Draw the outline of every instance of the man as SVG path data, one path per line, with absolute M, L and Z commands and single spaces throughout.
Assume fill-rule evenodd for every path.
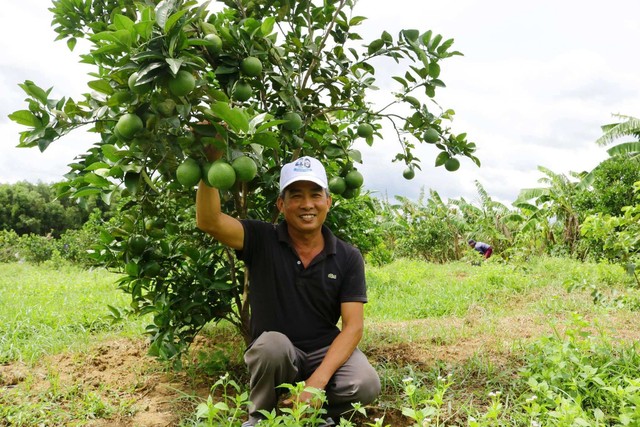
M 469 239 L 468 242 L 469 246 L 479 252 L 486 259 L 490 258 L 492 254 L 493 249 L 492 248 L 489 244 L 482 242 L 477 242 L 473 239 Z
M 285 219 L 277 225 L 255 220 L 239 220 L 221 212 L 219 191 L 200 182 L 196 200 L 196 225 L 222 243 L 234 249 L 249 269 L 249 302 L 251 310 L 251 342 L 244 356 L 250 375 L 250 418 L 242 427 L 255 426 L 262 417 L 259 410 L 270 411 L 276 407 L 281 384 L 305 381 L 305 386 L 325 390 L 327 399 L 327 425 L 334 425 L 332 418 L 352 409 L 351 403 L 370 404 L 380 392 L 380 378 L 357 346 L 363 334 L 363 305 L 367 301 L 363 258 L 357 249 L 336 238 L 324 223 L 331 205 L 325 169 L 316 158 L 302 157 L 282 167 L 280 179 L 280 194 L 275 204 Z M 313 396 L 305 391 L 298 398 L 307 402 Z M 342 318 L 341 330 L 336 324 Z

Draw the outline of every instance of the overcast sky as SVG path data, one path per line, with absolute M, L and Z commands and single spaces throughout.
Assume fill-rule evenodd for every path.
M 355 13 L 370 18 L 357 31 L 369 41 L 385 30 L 396 36 L 402 28 L 429 29 L 455 40 L 454 48 L 465 55 L 441 61 L 441 78 L 447 86 L 437 92 L 436 98 L 442 106 L 457 111 L 452 126 L 456 133 L 467 132 L 469 140 L 478 144 L 477 155 L 483 163 L 480 168 L 465 158 L 456 174 L 433 166 L 435 153 L 427 147 L 418 151 L 423 167 L 412 181 L 402 179 L 403 165 L 390 162 L 400 147 L 392 140 L 376 141 L 371 149 L 363 145 L 364 163 L 361 167 L 367 188 L 392 198 L 396 194 L 416 199 L 421 188 L 435 190 L 444 198 L 463 198 L 474 203 L 477 198 L 476 179 L 493 199 L 508 204 L 515 200 L 521 188 L 540 187 L 538 166 L 544 166 L 557 173 L 589 170 L 607 157 L 606 149 L 593 143 L 601 134 L 600 126 L 614 120 L 613 113 L 640 116 L 640 57 L 637 53 L 640 40 L 640 0 L 612 0 L 605 4 L 595 0 L 538 0 L 531 2 L 500 0 L 453 0 L 449 2 L 431 2 L 427 0 L 359 0 Z M 4 101 L 0 106 L 0 183 L 12 183 L 20 180 L 52 182 L 59 181 L 76 155 L 84 153 L 92 143 L 82 132 L 53 143 L 43 154 L 36 149 L 16 149 L 21 128 L 10 121 L 7 115 L 26 106 L 19 84 L 28 78 L 44 88 L 54 86 L 53 95 L 76 97 L 87 91 L 86 83 L 91 67 L 79 64 L 78 54 L 69 52 L 64 42 L 54 42 L 55 34 L 50 26 L 49 2 L 42 0 L 5 1 L 0 20 L 0 88 Z M 381 92 L 398 89 L 389 83 L 381 85 Z

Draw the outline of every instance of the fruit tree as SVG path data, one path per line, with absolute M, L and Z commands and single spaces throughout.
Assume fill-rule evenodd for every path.
M 119 194 L 126 200 L 117 221 L 107 224 L 94 255 L 98 263 L 125 273 L 118 285 L 131 296 L 134 310 L 153 315 L 151 352 L 166 359 L 179 355 L 207 322 L 226 319 L 244 331 L 250 314 L 245 303 L 248 281 L 233 254 L 194 228 L 194 183 L 200 179 L 220 189 L 225 211 L 233 215 L 275 221 L 280 166 L 303 154 L 315 156 L 324 162 L 339 199 L 359 196 L 364 179 L 355 166 L 363 161 L 355 145 L 363 141 L 372 146 L 384 127 L 391 130 L 398 144 L 386 141 L 384 149 L 398 151 L 395 159 L 413 170 L 421 166 L 413 148 L 424 142 L 432 144 L 449 158 L 466 155 L 479 165 L 474 144 L 466 140 L 466 134 L 454 135 L 448 125 L 455 112 L 440 108 L 435 101 L 436 90 L 445 85 L 440 78 L 440 61 L 461 53 L 450 50 L 454 41 L 428 31 L 402 30 L 396 36 L 384 31 L 375 40 L 365 41 L 355 31 L 365 18 L 354 13 L 354 0 L 226 0 L 217 3 L 179 0 L 53 0 L 53 28 L 72 50 L 79 38 L 87 41 L 88 51 L 80 60 L 95 67 L 83 99 L 57 98 L 28 79 L 21 86 L 27 95 L 27 108 L 10 114 L 11 119 L 29 128 L 21 133 L 19 146 L 45 149 L 54 141 L 82 126 L 95 136 L 87 152 L 78 156 L 59 191 L 79 199 Z M 366 101 L 376 86 L 376 70 L 383 62 L 402 70 L 389 81 L 397 86 L 391 104 L 378 107 Z M 224 152 L 223 158 L 210 164 L 204 155 L 209 144 Z

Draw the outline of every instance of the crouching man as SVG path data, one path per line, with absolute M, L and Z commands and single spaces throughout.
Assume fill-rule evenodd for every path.
M 334 425 L 333 419 L 352 408 L 352 403 L 370 404 L 378 396 L 381 387 L 378 375 L 365 356 L 357 347 L 363 333 L 364 321 L 363 308 L 367 300 L 363 257 L 356 248 L 335 237 L 324 223 L 332 203 L 329 192 L 325 168 L 316 158 L 302 157 L 282 167 L 280 179 L 280 194 L 275 204 L 284 218 L 278 225 L 256 220 L 239 220 L 221 212 L 219 191 L 200 182 L 196 198 L 197 226 L 225 245 L 234 249 L 249 271 L 249 303 L 251 311 L 250 331 L 252 340 L 244 356 L 250 375 L 250 417 L 243 427 L 255 426 L 263 417 L 259 410 L 272 411 L 277 405 L 281 384 L 304 381 L 305 386 L 324 390 L 326 394 L 327 426 Z M 304 391 L 298 399 L 310 400 L 313 395 Z M 341 329 L 336 325 L 341 318 Z

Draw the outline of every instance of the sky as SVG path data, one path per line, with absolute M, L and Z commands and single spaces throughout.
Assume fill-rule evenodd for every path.
M 437 152 L 430 146 L 420 147 L 414 152 L 423 161 L 413 180 L 407 181 L 401 176 L 405 165 L 391 162 L 401 147 L 386 129 L 371 147 L 359 142 L 358 147 L 363 152 L 363 164 L 358 166 L 365 179 L 365 187 L 376 194 L 390 199 L 399 196 L 417 200 L 421 191 L 435 191 L 444 199 L 464 199 L 473 203 L 479 202 L 477 183 L 495 200 L 509 205 L 523 188 L 541 187 L 539 165 L 562 174 L 590 170 L 607 157 L 606 148 L 594 144 L 602 132 L 599 126 L 616 121 L 614 114 L 640 116 L 640 57 L 637 53 L 640 40 L 640 2 L 636 0 L 610 0 L 607 5 L 595 0 L 537 0 L 533 2 L 517 2 L 509 0 L 454 0 L 446 2 L 433 2 L 426 0 L 359 0 L 353 13 L 369 18 L 356 30 L 366 40 L 374 40 L 385 30 L 396 37 L 401 29 L 431 30 L 455 41 L 453 48 L 465 54 L 441 61 L 441 78 L 447 87 L 438 89 L 436 99 L 443 108 L 456 110 L 455 119 L 450 125 L 455 133 L 466 132 L 468 140 L 477 143 L 481 168 L 466 158 L 461 158 L 461 167 L 455 174 L 433 166 Z M 36 148 L 17 148 L 19 133 L 23 128 L 7 119 L 10 112 L 26 108 L 25 97 L 18 84 L 28 79 L 45 88 L 54 87 L 53 95 L 78 98 L 89 89 L 86 85 L 91 67 L 79 63 L 78 53 L 69 51 L 63 41 L 55 41 L 47 0 L 11 0 L 4 5 L 0 23 L 0 90 L 4 101 L 0 105 L 0 183 L 60 181 L 76 155 L 84 153 L 94 142 L 81 131 L 53 143 L 43 154 Z M 399 87 L 389 79 L 384 79 L 386 69 L 377 69 L 380 90 L 371 98 L 382 100 Z

